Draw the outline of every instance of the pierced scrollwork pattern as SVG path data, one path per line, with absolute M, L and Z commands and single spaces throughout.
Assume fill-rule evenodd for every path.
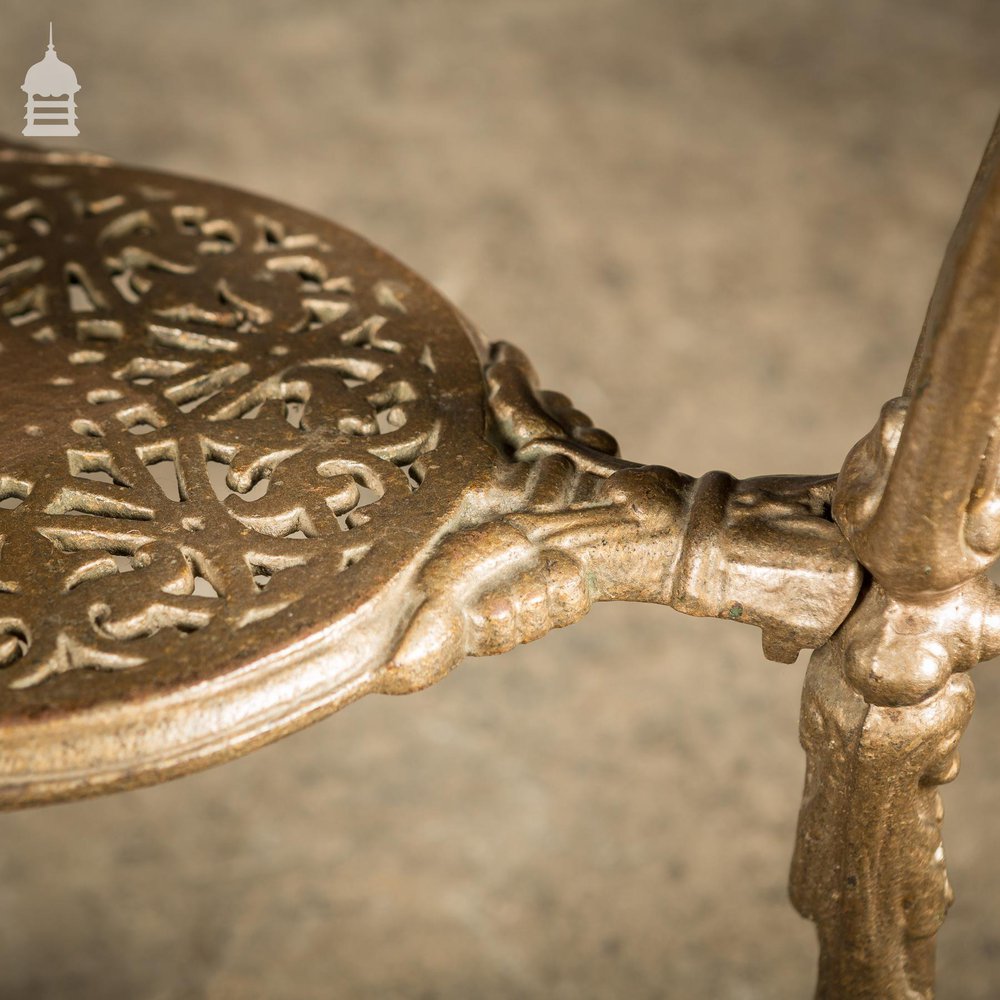
M 768 477 L 740 482 L 719 471 L 696 480 L 663 466 L 641 466 L 618 457 L 616 443 L 559 393 L 542 390 L 526 356 L 508 344 L 485 345 L 449 304 L 417 276 L 359 237 L 302 212 L 221 187 L 75 157 L 0 146 L 0 718 L 4 736 L 0 805 L 22 805 L 148 783 L 242 753 L 372 692 L 407 693 L 436 682 L 468 655 L 492 655 L 577 620 L 598 600 L 642 600 L 759 626 L 767 655 L 784 661 L 829 637 L 853 604 L 860 583 L 856 561 L 829 515 L 831 477 Z
M 408 693 L 437 682 L 466 656 L 495 654 L 578 620 L 596 600 L 638 600 L 760 627 L 767 657 L 791 663 L 803 647 L 817 648 L 805 677 L 800 732 L 808 766 L 790 889 L 796 907 L 819 927 L 819 998 L 930 1000 L 934 987 L 934 939 L 953 897 L 944 866 L 938 787 L 958 774 L 957 746 L 974 708 L 969 669 L 1000 652 L 1000 589 L 985 574 L 1000 556 L 1000 333 L 996 275 L 1000 272 L 1000 123 L 994 131 L 942 266 L 905 388 L 834 476 L 693 477 L 620 459 L 615 442 L 561 394 L 542 390 L 526 355 L 506 343 L 487 348 L 434 290 L 362 239 L 291 209 L 210 185 L 118 168 L 101 159 L 0 146 L 0 808 L 15 807 L 150 783 L 235 756 L 373 692 Z
M 154 662 L 197 661 L 196 635 L 210 629 L 231 634 L 280 615 L 306 594 L 308 577 L 321 565 L 324 579 L 363 563 L 374 543 L 418 513 L 411 502 L 432 472 L 434 451 L 447 463 L 451 419 L 438 382 L 438 366 L 458 351 L 471 366 L 476 355 L 454 315 L 437 300 L 437 323 L 412 316 L 415 280 L 401 266 L 336 227 L 256 199 L 183 180 L 36 157 L 36 169 L 25 169 L 24 156 L 0 166 L 0 689 L 25 692 L 41 684 L 51 698 L 55 679 L 72 673 L 129 670 Z

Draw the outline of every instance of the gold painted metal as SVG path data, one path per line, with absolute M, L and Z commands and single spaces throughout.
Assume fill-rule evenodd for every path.
M 486 345 L 463 317 L 419 277 L 356 235 L 288 206 L 200 181 L 120 167 L 102 158 L 0 145 L 0 807 L 12 808 L 91 795 L 167 779 L 243 753 L 373 692 L 407 693 L 436 682 L 465 656 L 495 654 L 578 620 L 596 600 L 640 600 L 761 627 L 767 657 L 792 663 L 802 648 L 816 648 L 806 673 L 800 730 L 808 768 L 791 884 L 794 905 L 819 925 L 821 998 L 931 998 L 935 935 L 951 899 L 941 851 L 939 785 L 957 774 L 957 744 L 973 710 L 968 668 L 1000 651 L 998 592 L 983 574 L 1000 553 L 1000 144 L 995 133 L 947 254 L 903 396 L 885 405 L 875 429 L 850 452 L 839 476 L 735 478 L 715 471 L 699 478 L 618 458 L 616 443 L 560 394 L 540 390 L 527 358 L 510 344 Z
M 443 676 L 465 655 L 496 653 L 578 619 L 597 599 L 647 600 L 760 625 L 769 654 L 784 660 L 827 639 L 853 604 L 861 577 L 849 546 L 828 516 L 833 479 L 775 478 L 738 483 L 719 472 L 696 481 L 664 468 L 644 468 L 615 457 L 616 444 L 559 395 L 538 391 L 529 363 L 514 347 L 485 345 L 451 306 L 414 274 L 352 233 L 293 209 L 213 185 L 11 146 L 0 157 L 0 540 L 0 804 L 15 807 L 133 786 L 188 772 L 280 736 L 367 693 L 416 691 Z
M 818 997 L 907 1000 L 934 995 L 934 937 L 952 901 L 939 829 L 943 813 L 936 787 L 958 775 L 957 745 L 973 711 L 974 689 L 967 670 L 1000 652 L 998 590 L 984 575 L 1000 551 L 1000 123 L 990 141 L 943 263 L 903 396 L 886 404 L 874 429 L 850 451 L 839 476 L 832 513 L 868 572 L 860 600 L 831 641 L 813 655 L 805 677 L 800 732 L 809 763 L 792 872 L 792 898 L 800 912 L 817 922 L 821 949 Z

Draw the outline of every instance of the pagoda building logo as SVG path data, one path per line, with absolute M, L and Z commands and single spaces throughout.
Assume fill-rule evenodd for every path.
M 73 68 L 58 58 L 52 39 L 52 25 L 50 21 L 49 30 L 49 42 L 43 59 L 30 67 L 27 72 L 21 89 L 27 94 L 26 113 L 26 124 L 21 133 L 26 136 L 77 136 L 75 94 L 81 89 Z

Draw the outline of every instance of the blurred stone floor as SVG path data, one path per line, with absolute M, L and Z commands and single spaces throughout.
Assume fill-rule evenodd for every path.
M 809 3 L 804 0 L 420 0 L 149 2 L 3 0 L 0 56 L 0 130 L 21 129 L 23 71 L 42 54 L 50 15 L 60 55 L 78 71 L 81 144 L 132 162 L 219 179 L 323 212 L 381 242 L 441 287 L 488 334 L 524 345 L 545 378 L 618 436 L 625 455 L 698 473 L 717 466 L 738 473 L 831 471 L 901 385 L 939 259 L 1000 103 L 1000 6 L 993 0 Z M 809 997 L 815 958 L 813 931 L 787 904 L 785 882 L 804 765 L 795 734 L 802 667 L 765 663 L 756 631 L 689 619 L 657 607 L 600 606 L 584 623 L 496 660 L 470 661 L 437 688 L 402 700 L 374 699 L 233 765 L 129 795 L 0 817 L 0 996 L 5 1000 L 230 1000 L 591 998 L 748 1000 Z M 940 941 L 940 999 L 1000 996 L 1000 677 L 984 665 L 961 779 L 946 791 L 946 840 L 958 901 Z

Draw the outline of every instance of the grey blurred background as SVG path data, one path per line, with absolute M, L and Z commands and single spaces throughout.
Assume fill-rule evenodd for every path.
M 1000 6 L 994 0 L 797 2 L 793 0 L 469 0 L 173 3 L 5 0 L 0 23 L 0 130 L 21 130 L 23 72 L 42 55 L 51 16 L 59 54 L 80 76 L 78 147 L 252 189 L 331 216 L 386 246 L 444 290 L 487 333 L 525 346 L 544 378 L 618 436 L 625 455 L 698 473 L 717 466 L 739 473 L 832 471 L 901 384 L 945 242 L 1000 104 Z M 0 995 L 4 1000 L 468 998 L 804 998 L 812 992 L 814 932 L 787 904 L 785 882 L 804 767 L 795 732 L 802 667 L 765 663 L 756 631 L 685 618 L 658 607 L 600 606 L 582 624 L 496 660 L 470 661 L 436 689 L 404 699 L 368 699 L 325 723 L 231 765 L 161 787 L 91 802 L 0 817 Z M 1000 744 L 1000 678 L 984 665 L 961 778 L 946 793 L 946 840 L 958 901 L 940 940 L 940 998 L 970 1000 L 1000 995 Z

